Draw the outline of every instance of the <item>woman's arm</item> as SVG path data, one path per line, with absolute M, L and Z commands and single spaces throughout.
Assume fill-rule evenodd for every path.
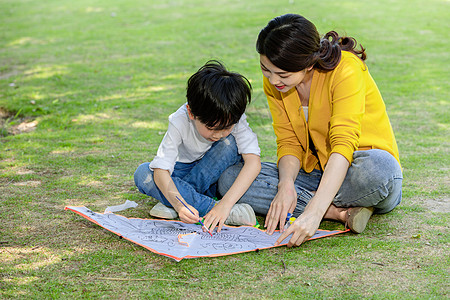
M 318 189 L 305 208 L 304 212 L 296 220 L 279 238 L 274 245 L 277 245 L 283 241 L 286 237 L 293 233 L 293 235 L 288 244 L 288 247 L 294 246 L 298 246 L 315 234 L 323 217 L 331 204 L 341 185 L 346 175 L 349 165 L 348 160 L 342 155 L 338 153 L 332 153 L 327 163 L 320 183 Z
M 242 154 L 244 165 L 231 187 L 216 206 L 209 212 L 205 216 L 204 225 L 212 230 L 218 225 L 217 233 L 218 231 L 219 233 L 233 206 L 243 195 L 248 189 L 259 173 L 261 169 L 260 157 L 255 154 Z
M 283 230 L 286 218 L 288 212 L 292 213 L 294 211 L 297 201 L 297 193 L 294 184 L 295 181 L 301 166 L 298 158 L 291 155 L 287 155 L 280 158 L 278 165 L 279 177 L 278 190 L 277 194 L 272 202 L 266 217 L 265 224 L 268 234 L 272 234 L 276 228 L 278 223 L 280 230 Z
M 199 215 L 197 210 L 186 202 L 182 197 L 175 185 L 172 179 L 168 170 L 155 168 L 154 171 L 154 179 L 156 184 L 160 190 L 173 207 L 178 213 L 180 220 L 185 223 L 195 223 L 199 221 Z M 189 208 L 194 214 L 191 213 L 176 197 L 182 200 Z

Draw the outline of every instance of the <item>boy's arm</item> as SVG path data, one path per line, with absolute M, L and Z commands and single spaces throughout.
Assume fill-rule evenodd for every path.
M 197 210 L 186 202 L 181 196 L 172 179 L 168 170 L 154 168 L 154 177 L 155 183 L 160 190 L 173 207 L 178 213 L 180 220 L 185 223 L 195 223 L 199 221 L 199 215 Z M 191 213 L 176 197 L 176 196 L 184 202 L 194 214 Z
M 205 220 L 204 222 L 206 227 L 212 230 L 218 225 L 217 233 L 218 231 L 219 233 L 233 206 L 243 195 L 248 189 L 259 173 L 261 169 L 260 157 L 255 154 L 242 154 L 244 165 L 231 187 L 218 204 L 205 216 Z

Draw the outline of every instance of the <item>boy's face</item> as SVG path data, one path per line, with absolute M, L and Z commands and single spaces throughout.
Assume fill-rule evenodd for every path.
M 225 129 L 220 130 L 216 130 L 213 128 L 209 128 L 207 127 L 202 123 L 196 119 L 193 119 L 194 123 L 200 135 L 209 141 L 214 142 L 218 141 L 219 140 L 224 137 L 227 137 L 231 132 L 234 127 L 234 125 L 231 126 Z
M 219 140 L 224 137 L 227 137 L 231 132 L 235 125 L 231 125 L 231 126 L 224 129 L 216 130 L 213 128 L 208 127 L 203 123 L 193 116 L 188 105 L 188 111 L 189 117 L 193 122 L 198 132 L 201 136 L 209 141 L 214 142 L 218 141 Z

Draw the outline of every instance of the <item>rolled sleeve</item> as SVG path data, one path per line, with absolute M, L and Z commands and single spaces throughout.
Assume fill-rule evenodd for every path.
M 166 133 L 158 149 L 157 154 L 149 165 L 150 169 L 154 169 L 156 168 L 161 169 L 168 170 L 171 175 L 174 170 L 174 166 L 178 157 L 178 150 L 179 146 L 182 142 L 182 138 L 180 133 L 173 125 L 169 123 L 168 131 Z
M 303 157 L 304 153 L 303 149 L 292 127 L 291 123 L 276 123 L 274 120 L 273 125 L 274 131 L 277 138 L 276 143 L 277 141 L 277 162 L 284 156 L 288 155 L 292 155 L 296 157 L 301 161 Z
M 257 136 L 251 129 L 246 119 L 246 115 L 244 113 L 241 118 L 234 128 L 231 134 L 235 137 L 236 142 L 238 149 L 238 154 L 255 154 L 260 156 L 260 150 L 258 142 Z

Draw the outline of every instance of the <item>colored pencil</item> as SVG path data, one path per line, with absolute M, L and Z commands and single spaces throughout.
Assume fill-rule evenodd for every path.
M 184 202 L 175 195 L 175 196 L 177 199 L 178 200 L 194 215 L 195 215 Z M 199 219 L 199 221 L 203 228 L 204 227 L 206 229 L 208 233 L 212 236 L 212 234 L 209 229 L 205 226 L 203 222 Z

